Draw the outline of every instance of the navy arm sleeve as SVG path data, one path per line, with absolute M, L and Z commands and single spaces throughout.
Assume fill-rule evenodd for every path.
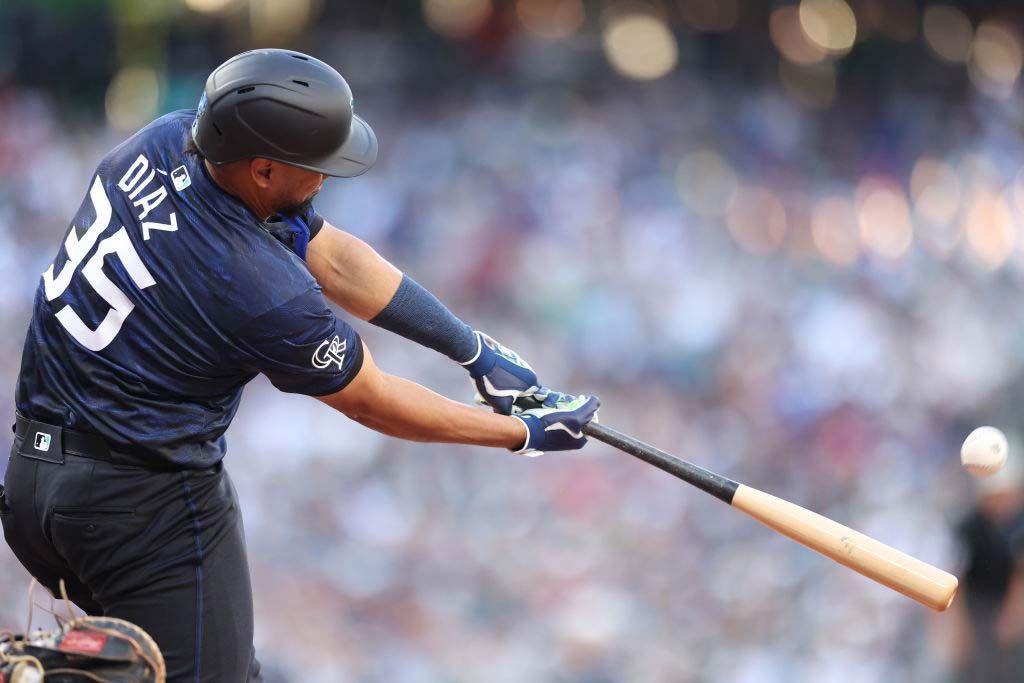
M 477 339 L 472 328 L 454 315 L 441 301 L 405 274 L 395 295 L 382 311 L 369 322 L 439 352 L 460 363 L 473 359 L 478 350 Z
M 251 320 L 236 331 L 241 348 L 248 356 L 251 369 L 266 375 L 277 388 L 285 392 L 319 396 L 335 393 L 345 387 L 360 371 L 363 360 L 362 344 L 359 336 L 351 326 L 337 318 L 328 307 L 317 290 L 310 290 Z

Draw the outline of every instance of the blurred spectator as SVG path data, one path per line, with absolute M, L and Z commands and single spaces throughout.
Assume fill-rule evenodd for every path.
M 957 527 L 957 537 L 964 554 L 959 594 L 941 630 L 956 631 L 945 641 L 955 668 L 955 681 L 990 681 L 994 683 L 1012 683 L 1019 681 L 1024 668 L 1024 473 L 1018 459 L 1011 459 L 999 473 L 977 482 L 978 500 Z

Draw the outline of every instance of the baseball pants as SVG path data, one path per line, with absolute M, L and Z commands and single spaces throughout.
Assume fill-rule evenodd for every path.
M 24 567 L 54 595 L 60 597 L 59 582 L 62 578 L 72 601 L 89 614 L 123 618 L 140 626 L 154 638 L 166 660 L 169 683 L 233 682 L 260 681 L 259 665 L 254 656 L 252 593 L 240 511 L 234 487 L 221 464 L 202 470 L 157 471 L 96 459 L 94 454 L 76 454 L 61 443 L 60 428 L 42 425 L 53 430 L 55 448 L 41 455 L 30 443 L 40 423 L 30 421 L 31 429 L 23 431 L 20 417 L 18 435 L 12 448 L 0 501 L 0 518 L 7 543 Z

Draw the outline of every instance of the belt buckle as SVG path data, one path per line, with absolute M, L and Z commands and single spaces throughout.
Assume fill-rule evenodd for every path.
M 19 452 L 21 456 L 55 464 L 64 464 L 65 460 L 62 439 L 62 427 L 35 421 L 29 421 Z

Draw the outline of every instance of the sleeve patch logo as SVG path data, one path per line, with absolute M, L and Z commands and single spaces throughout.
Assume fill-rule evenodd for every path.
M 333 339 L 322 342 L 313 354 L 312 361 L 313 366 L 320 369 L 324 369 L 336 363 L 338 370 L 342 369 L 347 347 L 347 341 L 342 341 L 338 335 L 334 335 Z

